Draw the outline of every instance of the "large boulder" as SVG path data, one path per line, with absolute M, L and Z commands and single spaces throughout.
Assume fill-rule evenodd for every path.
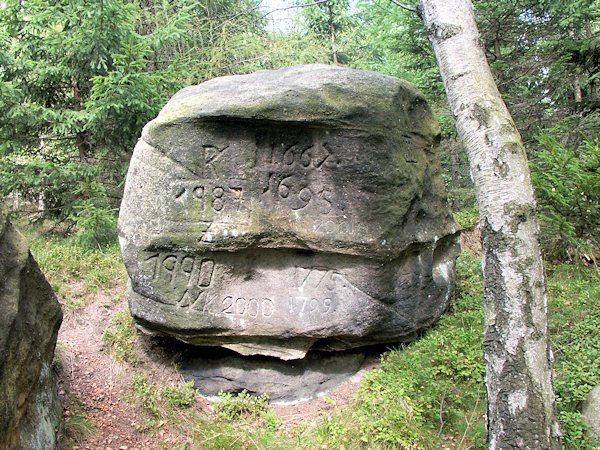
M 434 323 L 447 307 L 453 291 L 455 260 L 459 251 L 458 228 L 448 208 L 436 146 L 440 127 L 422 95 L 408 82 L 380 74 L 334 66 L 310 65 L 238 76 L 223 77 L 181 90 L 144 129 L 131 160 L 119 220 L 121 250 L 130 280 L 128 295 L 130 310 L 139 328 L 154 335 L 169 335 L 196 345 L 222 345 L 243 354 L 264 354 L 289 359 L 301 358 L 309 348 L 339 350 L 370 344 L 407 341 L 419 330 Z
M 25 240 L 14 228 L 10 222 L 6 210 L 2 209 L 0 213 L 0 316 L 4 320 L 0 330 L 0 449 L 51 449 L 55 447 L 55 431 L 60 415 L 60 407 L 56 390 L 56 381 L 52 369 L 52 363 L 58 330 L 62 321 L 62 311 L 54 293 L 31 254 Z

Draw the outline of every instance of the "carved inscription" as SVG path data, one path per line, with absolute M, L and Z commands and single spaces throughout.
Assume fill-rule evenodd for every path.
M 235 318 L 268 319 L 275 313 L 275 304 L 273 300 L 266 297 L 249 297 L 233 296 L 227 295 L 219 301 L 216 296 L 212 296 L 203 304 L 202 313 L 209 314 L 215 316 L 225 315 L 226 317 Z
M 339 159 L 334 156 L 326 141 L 324 142 L 316 135 L 312 143 L 308 145 L 303 145 L 297 142 L 290 145 L 282 144 L 271 144 L 269 163 L 276 166 L 287 166 L 289 167 L 300 166 L 307 168 L 335 167 L 340 163 Z
M 146 257 L 143 263 L 146 273 L 151 273 L 152 287 L 161 297 L 165 303 L 197 309 L 198 303 L 203 304 L 207 301 L 207 289 L 211 286 L 215 267 L 215 263 L 213 259 L 178 253 L 153 253 Z
M 294 288 L 289 297 L 288 311 L 291 316 L 301 317 L 305 315 L 313 316 L 315 315 L 324 316 L 328 314 L 333 310 L 335 297 L 343 296 L 344 290 L 348 288 L 349 284 L 341 274 L 328 268 L 322 267 L 304 267 L 296 266 L 294 272 Z
M 296 211 L 312 206 L 317 213 L 327 215 L 334 209 L 333 194 L 333 189 L 323 184 L 324 179 L 322 175 L 323 169 L 332 169 L 340 165 L 340 160 L 323 140 L 315 132 L 311 143 L 295 142 L 291 144 L 280 144 L 272 143 L 263 151 L 266 155 L 266 159 L 263 163 L 266 169 L 262 176 L 262 189 L 261 196 L 268 196 Z
M 270 323 L 274 320 L 315 320 L 326 319 L 335 313 L 340 307 L 340 301 L 347 297 L 355 296 L 360 291 L 347 280 L 342 273 L 328 267 L 318 266 L 296 266 L 286 270 L 290 281 L 288 289 L 281 292 L 261 292 L 263 286 L 256 283 L 245 285 L 236 293 L 220 291 L 219 285 L 227 286 L 228 280 L 221 278 L 228 273 L 213 258 L 202 255 L 193 255 L 183 252 L 147 252 L 142 261 L 142 271 L 147 275 L 148 285 L 157 301 L 170 305 L 175 308 L 181 308 L 189 314 L 198 313 L 208 316 Z M 219 283 L 214 283 L 218 277 Z
M 229 147 L 229 146 L 218 147 L 213 145 L 208 144 L 202 146 L 204 155 L 204 165 L 203 178 L 214 179 L 218 177 L 220 172 L 217 167 L 223 154 Z
M 333 205 L 332 201 L 333 193 L 332 189 L 311 186 L 309 181 L 301 174 L 287 174 L 283 173 L 269 172 L 268 180 L 262 194 L 272 194 L 281 203 L 283 203 L 295 211 L 303 209 L 312 203 L 320 214 L 328 214 L 332 211 Z
M 175 204 L 180 206 L 182 211 L 186 211 L 199 212 L 201 217 L 206 218 L 210 218 L 214 212 L 220 212 L 226 208 L 230 208 L 239 211 L 243 201 L 244 193 L 244 189 L 240 181 L 229 182 L 229 184 L 222 184 L 197 181 L 177 181 L 172 183 L 170 188 L 171 196 L 169 200 Z M 181 220 L 185 220 L 184 216 Z M 190 215 L 190 213 L 184 215 Z
M 306 314 L 315 315 L 313 314 L 325 315 L 331 311 L 332 302 L 331 298 L 320 299 L 307 296 L 290 296 L 289 301 L 289 314 L 292 315 L 302 316 Z
M 182 277 L 187 287 L 193 284 L 202 287 L 209 286 L 212 280 L 212 276 L 214 269 L 214 261 L 211 259 L 201 258 L 183 254 L 155 253 L 145 259 L 146 266 L 151 267 L 152 273 L 152 278 L 155 280 L 159 279 L 173 285 L 181 283 Z
M 257 318 L 260 316 L 264 318 L 272 317 L 274 310 L 273 300 L 267 298 L 263 298 L 259 299 L 255 298 L 251 298 L 247 299 L 242 297 L 235 298 L 231 296 L 227 296 L 222 301 L 222 313 L 229 316 L 244 317 Z
M 198 180 L 178 180 L 171 183 L 166 205 L 170 222 L 189 223 L 198 223 L 205 222 L 209 227 L 215 214 L 239 211 L 243 209 L 246 198 L 267 198 L 294 211 L 307 209 L 321 215 L 330 215 L 331 211 L 344 212 L 344 205 L 336 205 L 334 188 L 328 183 L 329 177 L 328 172 L 340 165 L 341 159 L 326 140 L 322 139 L 319 132 L 315 130 L 311 138 L 286 144 L 278 142 L 258 143 L 256 147 L 246 151 L 253 153 L 255 176 L 259 184 L 251 184 L 249 189 L 245 178 L 251 169 L 247 166 L 245 174 L 233 179 L 226 173 L 232 170 L 228 165 L 228 158 L 233 156 L 229 145 L 203 144 L 200 148 L 198 162 L 191 172 L 198 176 Z
M 299 291 L 321 289 L 327 291 L 333 291 L 337 288 L 346 288 L 348 283 L 341 274 L 331 269 L 320 267 L 308 267 L 308 268 L 296 266 L 294 275 L 295 285 Z

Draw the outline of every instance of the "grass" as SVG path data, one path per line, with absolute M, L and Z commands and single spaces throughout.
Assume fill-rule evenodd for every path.
M 565 444 L 567 448 L 600 449 L 600 442 L 592 440 L 581 417 L 581 406 L 586 396 L 593 387 L 600 385 L 600 270 L 587 267 L 582 264 L 572 265 L 565 264 L 552 267 L 549 271 L 548 287 L 550 318 L 550 329 L 555 360 L 554 381 L 555 392 L 557 399 L 557 407 Z
M 85 249 L 77 245 L 72 238 L 51 237 L 28 234 L 27 237 L 29 241 L 32 253 L 46 277 L 52 286 L 60 301 L 66 310 L 71 312 L 75 311 L 94 297 L 100 289 L 107 291 L 117 286 L 124 286 L 126 278 L 126 272 L 121 257 L 118 245 L 114 244 L 102 249 Z
M 362 381 L 350 422 L 344 414 L 328 420 L 324 425 L 328 433 L 319 433 L 319 444 L 337 448 L 345 442 L 358 442 L 363 448 L 441 448 L 441 446 L 485 448 L 485 433 L 483 421 L 485 411 L 484 366 L 482 351 L 483 320 L 482 303 L 482 283 L 478 259 L 466 252 L 458 260 L 457 296 L 451 311 L 443 317 L 435 327 L 425 332 L 421 338 L 410 344 L 390 351 L 383 356 L 381 366 L 367 374 Z
M 354 402 L 350 407 L 333 407 L 315 423 L 283 426 L 264 399 L 224 394 L 221 404 L 215 403 L 215 414 L 196 407 L 196 393 L 188 383 L 155 385 L 141 366 L 135 352 L 136 333 L 128 312 L 116 314 L 103 336 L 105 345 L 115 358 L 132 367 L 135 399 L 147 413 L 146 433 L 158 437 L 165 429 L 178 446 L 165 441 L 164 448 L 440 448 L 485 448 L 484 414 L 485 410 L 484 365 L 482 350 L 483 322 L 480 259 L 466 250 L 458 259 L 456 296 L 451 308 L 436 325 L 411 344 L 393 349 L 383 355 L 380 367 L 365 376 Z M 580 415 L 582 401 L 591 388 L 600 384 L 600 274 L 597 268 L 571 264 L 547 265 L 551 340 L 555 358 L 554 378 L 558 412 L 566 448 L 583 449 L 599 448 L 591 439 Z M 29 237 L 35 256 L 66 308 L 74 312 L 102 290 L 124 286 L 126 276 L 116 244 L 101 250 L 83 250 L 67 238 Z M 73 435 L 84 436 L 92 431 L 82 415 L 81 427 L 77 416 L 70 419 Z M 472 224 L 476 216 L 473 212 L 465 217 L 464 225 Z
M 136 352 L 135 345 L 137 335 L 134 326 L 134 321 L 128 311 L 122 311 L 113 316 L 112 323 L 103 333 L 102 338 L 104 346 L 119 360 L 136 367 L 142 361 Z
M 60 444 L 65 448 L 74 448 L 80 446 L 90 436 L 94 433 L 96 427 L 92 419 L 89 417 L 85 408 L 82 404 L 72 397 L 69 396 L 68 403 L 63 405 L 65 418 L 60 423 L 58 431 L 58 436 Z

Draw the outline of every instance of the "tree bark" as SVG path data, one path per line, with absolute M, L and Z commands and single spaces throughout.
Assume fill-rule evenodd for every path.
M 419 0 L 418 12 L 422 18 L 436 56 L 458 132 L 467 152 L 475 184 L 481 219 L 482 263 L 485 289 L 484 296 L 485 326 L 484 350 L 486 363 L 487 426 L 488 448 L 560 448 L 560 432 L 555 410 L 555 401 L 552 383 L 552 353 L 549 345 L 546 290 L 539 240 L 539 233 L 533 189 L 525 150 L 518 132 L 494 82 L 481 45 L 470 0 Z
M 328 5 L 329 14 L 328 15 L 328 19 L 330 30 L 330 36 L 332 52 L 332 59 L 334 64 L 338 65 L 338 57 L 336 47 L 336 38 L 335 34 L 334 17 L 333 6 L 330 2 Z

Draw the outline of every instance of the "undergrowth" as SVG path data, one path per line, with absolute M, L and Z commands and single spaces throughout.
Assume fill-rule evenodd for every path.
M 118 245 L 114 244 L 101 249 L 86 249 L 80 246 L 71 238 L 39 236 L 28 234 L 27 236 L 32 252 L 42 271 L 50 283 L 64 308 L 70 311 L 75 311 L 93 298 L 101 290 L 105 292 L 117 286 L 125 286 L 126 274 Z
M 193 405 L 197 396 L 197 392 L 193 387 L 193 382 L 169 383 L 158 386 L 148 380 L 147 375 L 140 371 L 137 371 L 132 378 L 132 382 L 134 389 L 135 397 L 141 404 L 152 416 L 164 418 L 173 417 L 179 410 L 188 408 Z
M 267 395 L 263 394 L 259 396 L 252 395 L 245 389 L 238 394 L 234 394 L 227 392 L 219 392 L 218 399 L 214 406 L 215 412 L 221 417 L 226 420 L 233 420 L 245 416 L 258 417 L 264 414 L 268 411 L 268 404 L 269 400 Z
M 102 338 L 104 346 L 118 359 L 133 366 L 137 366 L 141 360 L 135 349 L 136 333 L 133 319 L 128 311 L 122 311 L 113 317 L 111 325 L 103 332 Z
M 74 397 L 70 396 L 66 404 L 62 405 L 64 409 L 64 414 L 58 429 L 57 436 L 59 443 L 59 448 L 79 448 L 86 440 L 90 436 L 94 433 L 96 427 L 93 421 L 89 416 L 84 406 L 79 402 Z
M 485 411 L 484 366 L 482 347 L 483 314 L 482 309 L 482 283 L 478 260 L 469 253 L 463 253 L 458 262 L 457 296 L 451 311 L 442 318 L 435 328 L 428 330 L 418 341 L 391 351 L 383 357 L 381 367 L 366 375 L 359 391 L 359 406 L 354 415 L 364 436 L 370 441 L 386 446 L 398 446 L 408 448 L 438 448 L 442 444 L 481 448 L 485 446 L 485 435 L 483 427 L 483 415 Z
M 591 389 L 600 384 L 600 271 L 596 268 L 589 268 L 582 264 L 574 265 L 565 264 L 552 267 L 548 282 L 550 321 L 550 329 L 555 360 L 554 373 L 554 384 L 559 418 L 565 446 L 569 448 L 586 449 L 600 449 L 600 442 L 592 440 L 585 425 L 582 420 L 581 409 L 584 399 Z

